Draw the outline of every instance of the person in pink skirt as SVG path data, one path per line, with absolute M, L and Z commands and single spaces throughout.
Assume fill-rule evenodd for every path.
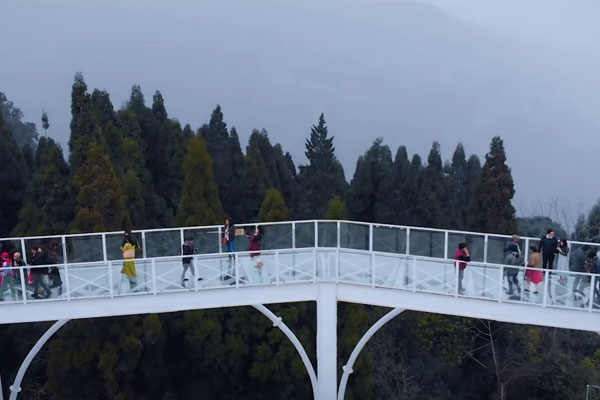
M 543 282 L 543 273 L 541 260 L 540 255 L 538 248 L 533 244 L 530 248 L 530 255 L 526 266 L 534 269 L 527 269 L 525 275 L 527 286 L 524 293 L 529 294 L 531 289 L 533 289 L 533 294 L 537 296 L 539 294 L 538 287 L 539 283 Z

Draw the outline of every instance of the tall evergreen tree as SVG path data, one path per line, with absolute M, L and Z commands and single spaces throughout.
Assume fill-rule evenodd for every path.
M 428 227 L 447 227 L 448 223 L 448 206 L 447 201 L 448 189 L 446 180 L 443 169 L 439 143 L 434 142 L 428 157 L 428 163 L 424 170 L 424 173 L 420 188 L 420 196 L 421 212 L 420 225 Z
M 335 196 L 344 197 L 347 186 L 342 166 L 335 156 L 335 148 L 333 144 L 334 137 L 329 137 L 325 119 L 323 114 L 321 114 L 317 125 L 312 125 L 310 138 L 306 140 L 306 150 L 305 154 L 310 164 L 300 167 L 298 196 L 296 203 L 296 213 L 299 218 L 319 218 L 325 215 L 328 201 Z
M 85 159 L 90 145 L 96 140 L 95 117 L 91 97 L 87 90 L 87 86 L 81 73 L 76 73 L 72 87 L 71 104 L 71 111 L 72 117 L 70 125 L 71 132 L 69 142 L 69 164 L 75 174 Z
M 241 178 L 244 174 L 239 170 L 242 166 L 241 161 L 243 157 L 236 132 L 235 136 L 230 136 L 220 106 L 218 105 L 213 111 L 209 123 L 202 126 L 200 130 L 200 134 L 204 139 L 210 155 L 213 161 L 213 174 L 219 191 L 219 195 L 225 211 L 234 218 L 242 217 L 239 214 L 239 193 L 242 183 Z
M 35 173 L 28 187 L 25 201 L 19 216 L 19 222 L 13 231 L 13 235 L 23 236 L 63 234 L 68 231 L 70 224 L 73 220 L 74 198 L 70 182 L 69 168 L 63 156 L 62 149 L 50 138 L 43 137 L 39 140 L 35 158 Z
M 424 169 L 421 158 L 418 154 L 414 154 L 411 160 L 409 170 L 410 172 L 405 182 L 402 196 L 407 206 L 402 215 L 401 224 L 417 226 L 423 226 L 423 215 L 427 212 L 422 198 L 422 183 L 424 179 Z
M 463 230 L 467 228 L 467 215 L 469 200 L 469 189 L 470 185 L 469 176 L 467 171 L 468 167 L 467 161 L 463 145 L 459 142 L 452 157 L 452 162 L 445 167 L 448 180 L 448 197 L 447 201 L 448 207 L 448 227 L 452 229 Z
M 127 196 L 121 182 L 109 157 L 104 150 L 99 137 L 92 142 L 80 167 L 76 172 L 73 180 L 77 193 L 76 200 L 75 217 L 72 228 L 73 232 L 96 232 L 127 229 L 131 228 L 130 218 L 126 205 Z
M 19 148 L 28 146 L 34 151 L 38 139 L 38 135 L 35 123 L 23 122 L 23 113 L 19 108 L 15 106 L 13 102 L 9 100 L 4 93 L 0 92 L 0 112 L 7 126 Z
M 21 151 L 14 139 L 4 118 L 1 112 L 0 114 L 0 187 L 2 187 L 0 194 L 0 237 L 7 237 L 17 223 L 20 208 L 21 208 L 25 192 L 27 172 L 27 166 Z
M 267 190 L 265 198 L 260 207 L 259 217 L 261 222 L 269 222 L 286 221 L 288 218 L 288 209 L 280 192 L 277 189 L 271 188 Z
M 511 202 L 515 192 L 510 168 L 506 164 L 506 156 L 502 139 L 497 136 L 492 139 L 490 147 L 490 152 L 486 154 L 486 161 L 483 167 L 480 179 L 475 188 L 475 192 L 470 202 L 468 220 L 470 230 L 504 234 L 511 234 L 516 231 L 515 210 Z
M 208 153 L 206 144 L 202 136 L 199 135 L 191 139 L 189 146 L 188 152 L 183 164 L 184 177 L 181 200 L 177 215 L 175 221 L 177 225 L 182 226 L 216 224 L 221 222 L 223 218 L 223 213 L 221 204 L 219 199 L 217 187 L 213 178 L 212 161 Z
M 373 143 L 371 147 L 364 155 L 359 157 L 354 175 L 347 194 L 347 201 L 350 219 L 369 222 L 385 222 L 377 219 L 379 215 L 386 213 L 383 209 L 390 204 L 380 204 L 378 194 L 385 181 L 388 181 L 393 174 L 393 164 L 391 152 L 388 146 L 382 145 L 382 139 L 380 138 Z

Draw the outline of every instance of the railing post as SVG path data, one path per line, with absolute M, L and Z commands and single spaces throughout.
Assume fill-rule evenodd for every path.
M 371 253 L 371 286 L 374 287 L 375 287 L 375 254 L 373 253 Z
M 417 279 L 416 272 L 416 265 L 417 263 L 416 258 L 414 255 L 412 258 L 412 269 L 413 273 L 412 280 L 412 291 L 415 292 L 416 292 L 416 283 Z
M 407 227 L 406 230 L 406 248 L 405 252 L 407 256 L 410 255 L 410 228 Z
M 318 226 L 318 222 L 316 219 L 314 222 L 314 231 L 315 243 L 315 247 L 319 248 L 319 243 Z
M 525 249 L 523 249 L 524 265 L 526 266 L 528 262 L 529 258 L 529 238 L 526 238 L 525 241 Z
M 589 307 L 588 311 L 591 312 L 592 312 L 594 304 L 595 287 L 596 275 L 592 273 L 590 285 L 591 283 L 590 290 L 590 296 Z
M 447 230 L 445 231 L 444 232 L 444 259 L 448 259 L 448 249 L 449 235 Z
M 503 296 L 503 287 L 504 269 L 504 265 L 501 265 L 499 269 L 499 302 L 502 302 Z
M 220 225 L 218 228 L 218 245 L 219 253 L 221 253 L 223 252 L 222 245 L 222 228 Z
M 67 295 L 67 301 L 69 301 L 71 300 L 70 291 L 70 283 L 68 266 L 65 262 L 64 266 L 65 278 L 65 283 Z M 55 267 L 58 268 L 58 266 Z
M 488 262 L 488 252 L 489 236 L 490 235 L 486 234 L 484 236 L 484 249 L 483 262 L 486 263 Z
M 143 231 L 141 232 L 142 236 L 142 250 L 143 258 L 146 259 L 147 257 L 146 242 L 145 231 Z
M 374 229 L 373 228 L 373 224 L 369 224 L 369 251 L 373 252 L 373 233 Z
M 28 264 L 27 253 L 26 247 L 25 246 L 25 242 L 24 238 L 20 238 L 21 250 L 21 255 L 23 260 L 26 265 Z
M 112 298 L 114 297 L 114 293 L 112 271 L 112 261 L 108 261 L 107 264 L 108 272 L 109 292 L 110 297 Z
M 455 281 L 454 296 L 457 297 L 458 297 L 459 291 L 459 283 L 460 267 L 459 263 L 457 261 L 453 261 L 453 263 L 455 274 L 454 273 Z M 463 283 L 461 282 L 460 282 L 461 284 Z
M 196 262 L 196 256 L 193 256 L 192 259 L 192 263 L 191 268 L 193 268 L 193 273 L 194 271 L 193 277 L 192 277 L 194 281 L 194 286 L 195 292 L 198 292 L 199 288 L 198 283 L 200 278 L 199 276 L 199 272 L 197 268 Z
M 61 236 L 61 244 L 63 256 L 63 262 L 66 264 L 68 262 L 67 257 L 66 240 L 65 236 Z
M 155 260 L 153 257 L 151 260 L 152 282 L 152 287 L 153 295 L 156 295 L 157 293 L 156 282 L 156 269 Z
M 337 248 L 340 248 L 341 246 L 341 224 L 339 220 L 336 223 L 336 244 Z
M 546 269 L 544 271 L 544 288 L 543 301 L 542 303 L 543 307 L 546 307 L 547 303 L 548 294 L 549 286 L 549 280 L 550 276 L 549 271 L 550 270 Z
M 235 284 L 236 288 L 239 288 L 240 284 L 239 273 L 238 254 L 239 253 L 235 252 L 233 257 L 235 274 Z
M 108 259 L 107 254 L 106 235 L 105 233 L 102 233 L 102 237 L 101 235 L 102 241 L 103 257 L 103 261 L 105 261 L 105 263 Z
M 276 276 L 275 280 L 276 286 L 279 286 L 280 282 L 280 263 L 279 250 L 276 250 L 275 253 L 275 267 L 276 265 L 275 272 Z
M 21 282 L 21 288 L 22 292 L 23 302 L 25 305 L 27 302 L 27 296 L 25 278 L 24 270 L 22 269 L 25 267 L 21 267 L 19 270 Z
M 338 283 L 339 283 L 340 265 L 340 248 L 339 248 L 337 249 L 336 250 L 336 257 L 335 276 L 335 282 Z
M 317 255 L 316 250 L 317 249 L 313 248 L 313 283 L 316 283 L 317 273 Z
M 296 249 L 296 223 L 294 222 L 292 222 L 292 230 L 291 234 L 292 240 L 292 249 Z

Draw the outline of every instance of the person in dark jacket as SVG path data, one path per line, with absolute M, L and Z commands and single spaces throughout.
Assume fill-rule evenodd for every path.
M 226 251 L 233 254 L 236 250 L 235 235 L 235 226 L 231 218 L 232 217 L 225 217 L 225 225 L 223 226 L 221 235 L 222 245 L 226 246 Z M 230 254 L 228 258 L 229 262 L 229 268 L 227 279 L 233 276 L 234 272 L 234 256 Z
M 541 238 L 539 245 L 539 251 L 541 254 L 543 259 L 542 268 L 552 270 L 556 253 L 557 253 L 558 241 L 555 236 L 554 229 L 548 229 L 546 235 Z
M 181 286 L 186 288 L 185 282 L 189 280 L 185 277 L 188 269 L 189 269 L 191 274 L 194 279 L 195 277 L 195 271 L 193 265 L 193 257 L 183 257 L 182 260 L 183 271 L 181 277 Z M 194 239 L 191 235 L 185 238 L 185 241 L 182 246 L 182 254 L 192 256 L 197 251 L 194 247 Z
M 519 244 L 520 240 L 519 236 L 513 234 L 512 241 L 508 243 L 505 249 L 504 264 L 506 265 L 515 266 L 522 265 L 523 259 Z M 518 279 L 519 269 L 517 268 L 505 268 L 509 287 L 507 294 L 513 296 L 517 299 L 521 291 Z
M 464 271 L 467 266 L 467 262 L 471 261 L 469 250 L 466 243 L 459 243 L 458 248 L 455 253 L 454 259 L 461 262 L 456 263 L 458 264 L 458 272 L 459 276 L 458 283 L 458 294 L 464 294 L 465 291 L 463 287 L 462 283 L 464 276 Z
M 578 248 L 573 252 L 570 264 L 570 269 L 572 272 L 585 273 L 585 265 L 588 254 L 590 247 L 586 245 Z M 586 276 L 584 275 L 576 274 L 574 280 L 572 290 L 575 301 L 580 300 L 583 296 L 583 290 L 586 285 Z
M 40 297 L 39 289 L 42 288 L 45 293 L 44 298 L 50 297 L 51 293 L 50 289 L 44 280 L 44 276 L 48 274 L 48 268 L 44 266 L 48 265 L 48 257 L 46 252 L 41 245 L 36 248 L 37 249 L 32 249 L 31 265 L 33 265 L 32 272 L 34 284 L 34 291 L 32 295 L 33 299 L 39 299 Z

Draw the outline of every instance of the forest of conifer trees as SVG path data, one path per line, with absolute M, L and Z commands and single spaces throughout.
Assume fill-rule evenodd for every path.
M 227 126 L 222 109 L 216 105 L 207 123 L 196 129 L 169 117 L 162 94 L 158 90 L 148 105 L 139 86 L 133 86 L 128 102 L 116 111 L 107 92 L 96 89 L 90 92 L 81 74 L 76 74 L 72 88 L 70 136 L 67 156 L 57 142 L 48 136 L 38 137 L 35 124 L 24 122 L 21 111 L 0 92 L 0 187 L 0 237 L 25 236 L 196 225 L 221 224 L 226 214 L 241 222 L 328 218 L 508 234 L 522 233 L 511 201 L 515 192 L 501 137 L 493 137 L 486 158 L 466 154 L 463 145 L 458 143 L 450 161 L 443 161 L 439 144 L 435 141 L 425 161 L 417 154 L 411 156 L 403 145 L 394 152 L 379 138 L 358 159 L 350 182 L 336 156 L 335 140 L 322 113 L 307 130 L 305 161 L 298 163 L 278 144 L 273 144 L 266 130 L 253 130 L 243 152 L 236 128 Z M 250 307 L 74 321 L 58 332 L 25 376 L 22 399 L 137 399 L 160 400 L 183 399 L 310 399 L 310 381 L 291 343 L 262 316 Z M 588 333 L 410 312 L 403 313 L 377 334 L 356 362 L 345 399 L 520 399 L 529 400 L 581 398 L 587 382 L 600 382 L 600 337 Z M 31 345 L 49 325 L 47 323 L 0 326 L 0 369 L 5 389 Z M 386 310 L 370 306 L 339 304 L 339 366 L 343 365 L 361 335 Z M 314 359 L 315 306 L 311 302 L 273 306 L 273 311 L 282 316 Z M 600 203 L 579 220 L 574 235 L 577 239 L 600 241 Z M 53 117 L 44 114 L 43 125 L 46 130 Z

